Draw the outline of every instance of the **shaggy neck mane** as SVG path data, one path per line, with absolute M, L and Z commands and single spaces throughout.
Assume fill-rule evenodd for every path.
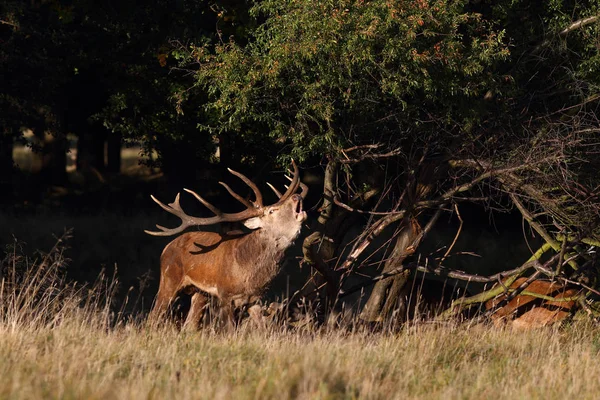
M 285 251 L 291 244 L 292 240 L 285 237 L 276 237 L 270 236 L 265 230 L 259 229 L 248 234 L 240 240 L 240 244 L 237 249 L 236 256 L 236 260 L 241 263 L 249 263 L 259 267 L 266 267 L 266 264 L 277 264 L 282 258 Z

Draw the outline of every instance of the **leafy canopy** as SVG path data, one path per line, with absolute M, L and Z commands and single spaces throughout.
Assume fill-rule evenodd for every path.
M 418 136 L 419 132 L 468 131 L 471 124 L 482 116 L 487 106 L 480 101 L 485 94 L 502 90 L 506 80 L 490 68 L 509 55 L 502 31 L 478 14 L 467 10 L 468 1 L 318 1 L 304 0 L 290 1 L 269 0 L 253 4 L 249 13 L 260 22 L 245 45 L 238 43 L 235 37 L 212 46 L 193 46 L 181 57 L 183 63 L 197 62 L 199 67 L 196 73 L 197 83 L 210 96 L 206 108 L 212 118 L 202 127 L 214 133 L 234 132 L 246 140 L 268 140 L 293 145 L 289 153 L 301 159 L 312 154 L 333 154 L 343 146 L 365 142 L 401 140 L 409 133 Z

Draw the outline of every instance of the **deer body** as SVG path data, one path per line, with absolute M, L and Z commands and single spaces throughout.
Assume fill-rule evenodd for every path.
M 230 324 L 234 321 L 232 307 L 245 304 L 259 296 L 280 270 L 280 264 L 285 252 L 300 233 L 302 223 L 306 218 L 306 214 L 302 209 L 303 196 L 292 193 L 298 186 L 302 186 L 304 196 L 307 188 L 298 180 L 296 166 L 295 177 L 286 194 L 282 195 L 275 191 L 280 198 L 279 202 L 271 206 L 262 206 L 262 197 L 255 186 L 251 186 L 257 197 L 256 203 L 252 203 L 248 210 L 237 215 L 227 213 L 230 222 L 241 215 L 240 221 L 253 231 L 245 234 L 222 234 L 211 232 L 190 232 L 182 234 L 167 245 L 161 254 L 161 267 L 160 286 L 150 318 L 154 320 L 165 312 L 178 293 L 183 291 L 192 295 L 191 307 L 185 322 L 184 326 L 195 328 L 202 315 L 203 309 L 210 295 L 218 298 Z M 177 197 L 175 202 L 167 206 L 155 200 L 164 209 L 180 217 L 186 227 L 209 219 L 192 218 L 182 212 Z M 179 233 L 180 228 L 172 229 L 158 227 L 164 232 L 147 232 L 156 235 Z M 197 195 L 191 192 L 218 216 L 223 214 Z M 209 221 L 213 223 L 215 217 Z

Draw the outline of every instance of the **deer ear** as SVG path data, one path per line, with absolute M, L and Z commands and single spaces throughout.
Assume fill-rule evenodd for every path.
M 258 229 L 262 227 L 263 226 L 262 221 L 262 219 L 258 217 L 254 217 L 248 219 L 243 222 L 243 225 L 250 229 Z

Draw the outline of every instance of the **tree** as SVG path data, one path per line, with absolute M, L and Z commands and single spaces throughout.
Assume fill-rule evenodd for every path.
M 598 182 L 589 176 L 594 166 L 593 148 L 598 145 L 581 132 L 595 129 L 590 115 L 578 125 L 561 120 L 574 103 L 579 110 L 597 91 L 583 69 L 594 64 L 593 39 L 596 27 L 564 28 L 566 18 L 584 18 L 595 9 L 555 3 L 540 7 L 518 2 L 472 4 L 465 1 L 370 1 L 320 2 L 306 1 L 266 1 L 255 4 L 249 12 L 258 22 L 247 41 L 228 40 L 177 51 L 183 65 L 196 65 L 197 87 L 209 96 L 205 108 L 210 118 L 204 129 L 217 135 L 234 133 L 240 143 L 268 143 L 284 150 L 282 155 L 313 162 L 321 158 L 326 164 L 321 211 L 316 229 L 305 241 L 305 260 L 321 272 L 315 287 L 326 281 L 329 297 L 337 297 L 348 275 L 360 264 L 373 237 L 397 225 L 395 244 L 382 272 L 388 279 L 378 279 L 362 316 L 370 322 L 385 319 L 398 300 L 398 294 L 406 279 L 407 263 L 445 208 L 462 201 L 484 201 L 489 207 L 515 206 L 527 213 L 519 199 L 526 195 L 529 206 L 538 208 L 546 223 L 555 223 L 578 238 L 597 231 L 598 201 L 591 195 Z M 348 256 L 340 246 L 347 219 L 358 214 L 369 215 L 364 232 L 356 238 Z M 532 66 L 542 53 L 551 62 Z M 531 85 L 548 86 L 548 76 L 552 83 L 549 90 L 539 91 Z M 570 43 L 572 33 L 583 35 Z M 565 45 L 579 53 L 560 50 Z M 544 230 L 547 241 L 556 241 Z M 538 36 L 549 29 L 548 36 Z

